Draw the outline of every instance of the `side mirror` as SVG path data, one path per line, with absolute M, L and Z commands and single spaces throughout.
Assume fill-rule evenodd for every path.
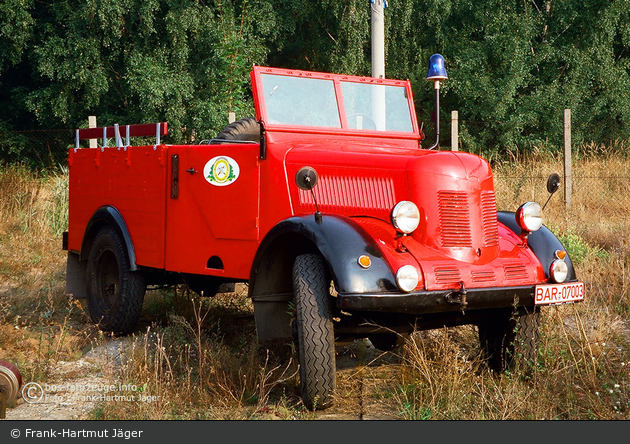
M 542 208 L 544 211 L 544 209 L 554 193 L 559 189 L 560 185 L 560 178 L 558 174 L 557 173 L 553 173 L 548 177 L 547 184 L 547 190 L 550 194 L 550 195 Z
M 553 194 L 559 189 L 560 185 L 560 178 L 558 174 L 556 173 L 552 173 L 549 177 L 547 181 L 547 189 L 550 194 Z
M 317 223 L 321 223 L 322 219 L 322 214 L 319 210 L 316 199 L 315 194 L 313 190 L 317 182 L 318 175 L 315 169 L 309 166 L 304 166 L 296 173 L 295 180 L 297 186 L 301 189 L 306 191 L 310 191 L 311 193 L 316 210 L 315 215 L 315 219 Z
M 296 174 L 295 179 L 296 185 L 301 189 L 307 191 L 311 190 L 316 186 L 318 176 L 316 171 L 314 168 L 307 166 L 301 168 Z

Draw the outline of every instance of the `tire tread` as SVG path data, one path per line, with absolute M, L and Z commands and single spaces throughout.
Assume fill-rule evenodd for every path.
M 295 262 L 294 269 L 294 291 L 296 298 L 298 333 L 298 351 L 299 355 L 302 396 L 305 405 L 311 410 L 318 408 L 325 408 L 331 405 L 334 391 L 336 387 L 336 370 L 333 327 L 322 257 L 312 254 L 298 256 Z

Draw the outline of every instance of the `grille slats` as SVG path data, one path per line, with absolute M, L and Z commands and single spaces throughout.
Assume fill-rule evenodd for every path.
M 526 264 L 515 263 L 513 264 L 505 264 L 503 268 L 504 268 L 505 278 L 507 280 L 524 280 L 528 278 L 528 270 Z
M 481 196 L 481 210 L 483 230 L 484 240 L 485 247 L 493 247 L 497 246 L 499 241 L 497 223 L 496 199 L 493 191 L 484 191 Z
M 496 280 L 494 271 L 490 270 L 485 270 L 483 271 L 473 271 L 471 274 L 473 282 L 491 282 Z
M 360 209 L 375 210 L 391 210 L 395 204 L 393 180 L 388 178 L 366 177 L 320 176 L 314 191 L 317 202 L 321 209 L 330 210 Z M 314 207 L 310 191 L 299 189 L 299 204 L 304 207 Z
M 466 192 L 448 191 L 438 191 L 438 200 L 442 243 L 443 247 L 471 247 L 472 245 L 469 215 L 469 204 Z
M 461 282 L 461 277 L 459 269 L 455 268 L 451 266 L 437 266 L 433 269 L 436 281 L 439 284 L 457 283 Z

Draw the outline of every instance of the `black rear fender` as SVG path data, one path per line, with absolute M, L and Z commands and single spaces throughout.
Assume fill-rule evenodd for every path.
M 116 230 L 123 240 L 131 271 L 137 271 L 136 259 L 135 252 L 129 231 L 123 217 L 116 208 L 109 206 L 103 206 L 97 210 L 88 223 L 83 238 L 80 252 L 68 251 L 66 274 L 66 294 L 71 296 L 77 299 L 86 297 L 86 283 L 85 276 L 87 265 L 87 260 L 94 240 L 100 230 L 105 226 L 109 226 Z

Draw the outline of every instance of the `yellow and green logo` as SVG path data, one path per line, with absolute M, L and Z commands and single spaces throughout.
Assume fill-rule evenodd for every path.
M 237 179 L 240 173 L 240 169 L 238 163 L 232 158 L 225 156 L 217 156 L 207 162 L 204 168 L 204 176 L 209 183 L 216 186 L 224 186 L 229 185 Z

